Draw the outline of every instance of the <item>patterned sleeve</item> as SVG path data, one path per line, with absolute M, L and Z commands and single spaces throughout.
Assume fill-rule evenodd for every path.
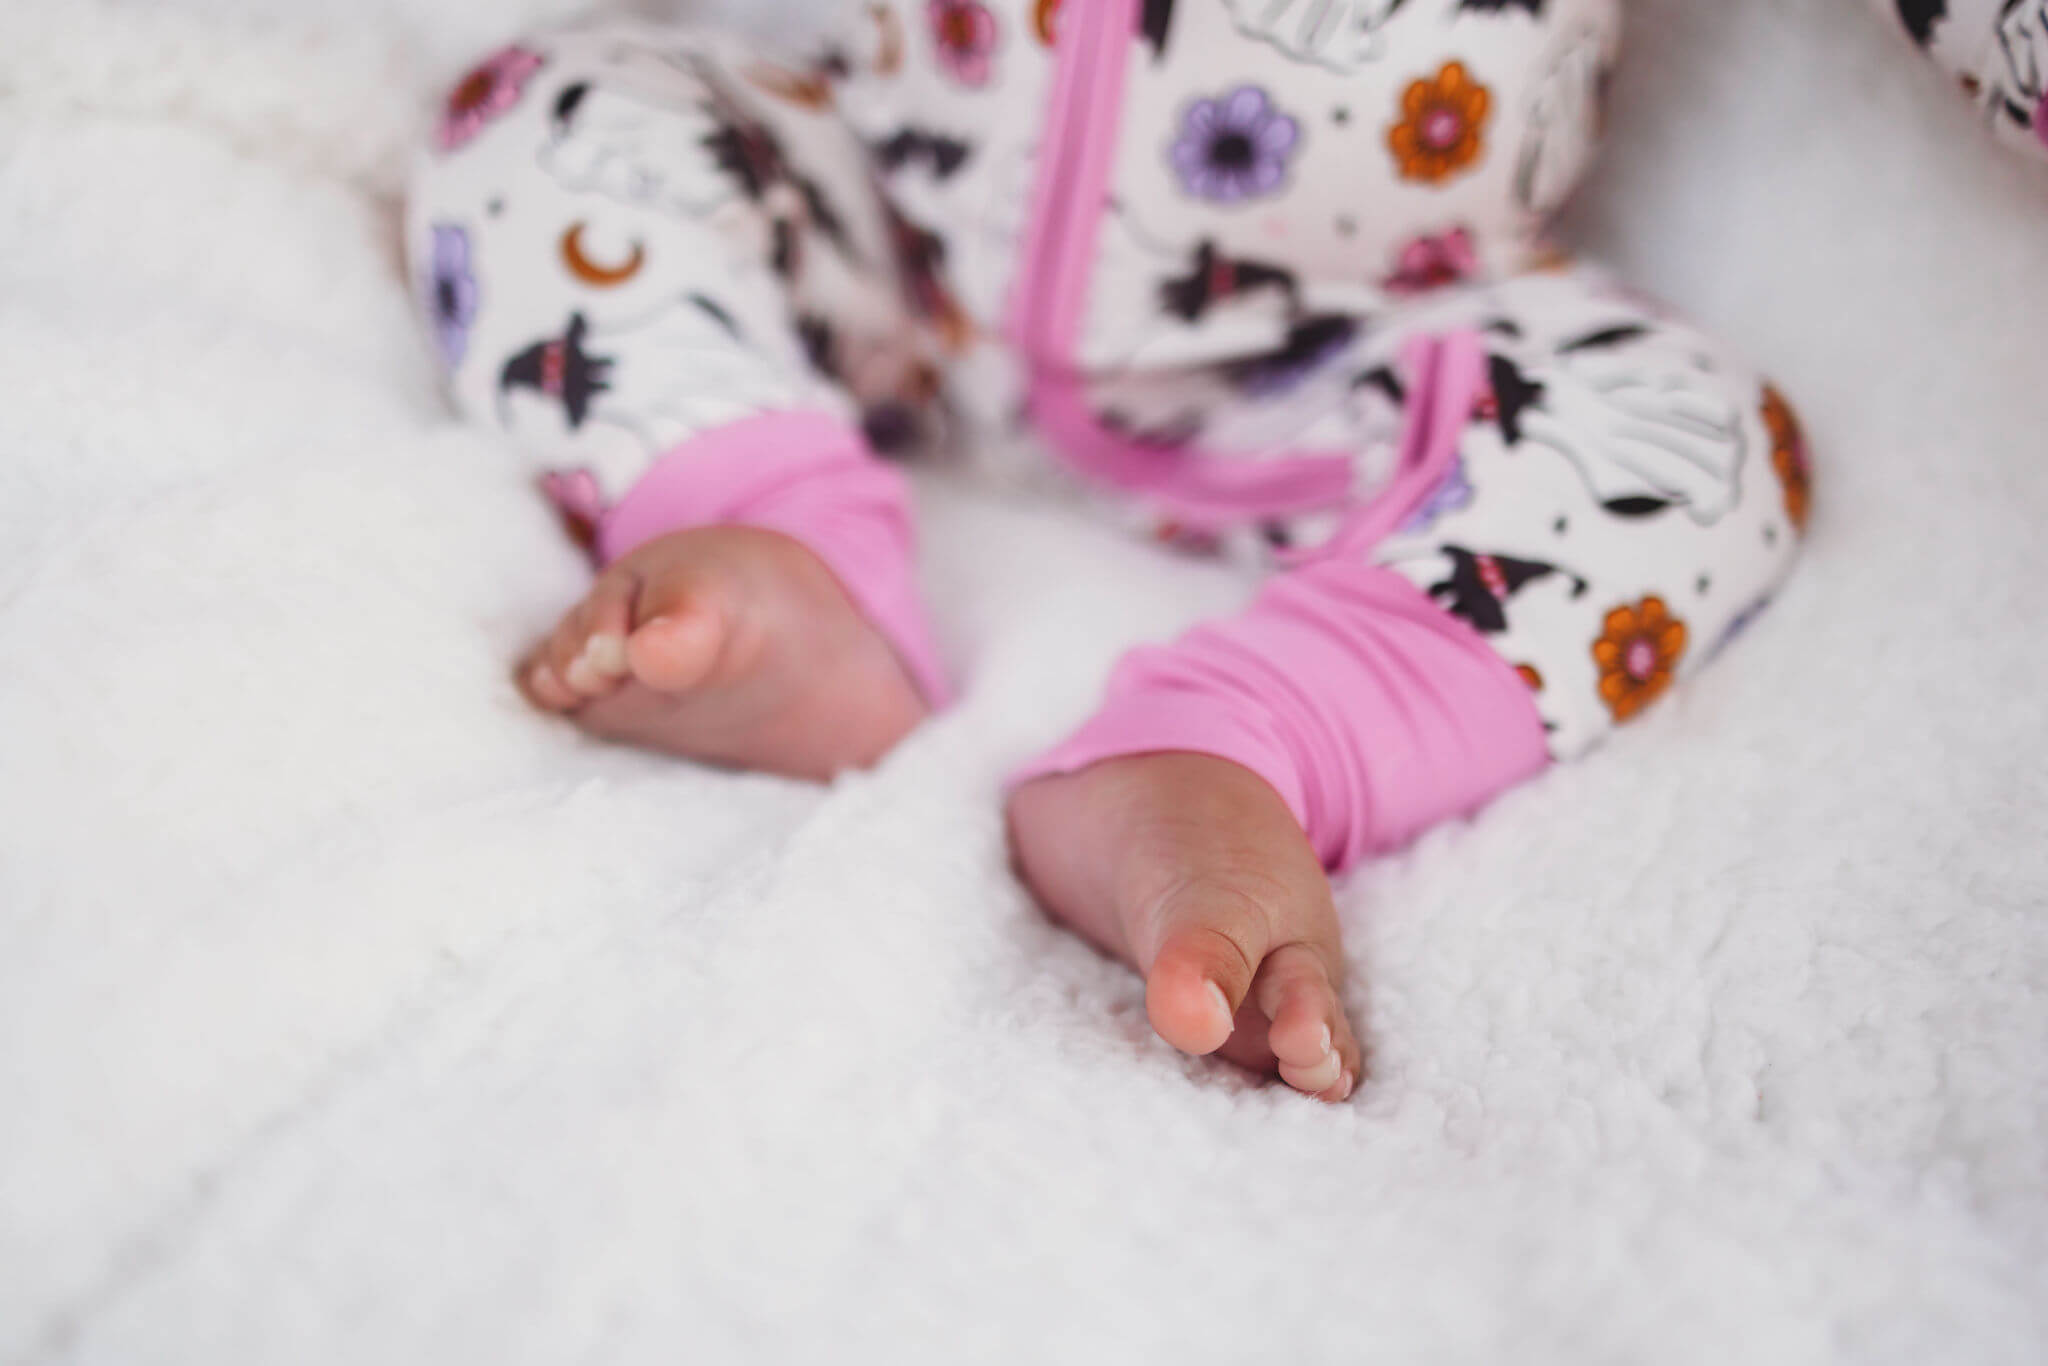
M 1911 40 L 1947 74 L 1955 80 L 2000 140 L 2048 160 L 2048 0 L 1873 0 L 1901 24 Z

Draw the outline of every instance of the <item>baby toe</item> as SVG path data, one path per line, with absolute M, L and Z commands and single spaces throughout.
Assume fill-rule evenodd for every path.
M 1276 1058 L 1281 1079 L 1302 1092 L 1328 1099 L 1341 1099 L 1340 1091 L 1348 1095 L 1347 1075 L 1355 1079 L 1359 1053 L 1323 955 L 1298 943 L 1277 950 L 1264 962 L 1254 996 L 1271 1022 L 1267 1041 Z
M 569 686 L 586 699 L 606 695 L 629 674 L 627 642 L 624 637 L 616 634 L 603 633 L 589 635 L 566 669 L 564 677 Z
M 1237 1011 L 1231 995 L 1242 997 L 1251 975 L 1242 949 L 1231 934 L 1218 926 L 1195 923 L 1169 934 L 1147 978 L 1147 1012 L 1154 1029 L 1166 1042 L 1188 1054 L 1202 1056 L 1222 1050 L 1234 1033 Z
M 1334 1052 L 1313 1067 L 1301 1068 L 1283 1062 L 1279 1068 L 1279 1075 L 1286 1084 L 1306 1095 L 1319 1097 L 1335 1088 L 1344 1074 L 1341 1060 Z
M 572 706 L 588 700 L 604 691 L 604 681 L 587 655 L 591 637 L 585 608 L 579 607 L 564 618 L 539 652 L 539 665 L 571 694 Z
M 544 656 L 536 656 L 523 665 L 519 672 L 519 683 L 522 691 L 530 702 L 544 710 L 558 712 L 571 711 L 578 703 L 579 697 L 560 677 Z
M 536 660 L 571 697 L 571 705 L 606 695 L 627 677 L 626 634 L 635 586 L 630 576 L 610 572 L 599 579 L 583 602 L 566 614 L 536 654 Z M 540 679 L 534 679 L 534 690 L 539 691 Z
M 645 686 L 664 693 L 681 693 L 696 687 L 712 674 L 722 651 L 727 634 L 721 617 L 709 610 L 684 610 L 653 618 L 639 627 L 624 645 L 631 675 Z

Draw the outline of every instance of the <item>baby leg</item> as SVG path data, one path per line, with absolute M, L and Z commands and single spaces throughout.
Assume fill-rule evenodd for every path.
M 1350 355 L 1359 392 L 1391 400 L 1405 425 L 1400 472 L 1382 497 L 1352 510 L 1333 535 L 1276 576 L 1250 611 L 1124 661 L 1103 710 L 1070 741 L 1025 772 L 1009 810 L 1021 870 L 1052 913 L 1147 975 L 1148 1011 L 1161 1036 L 1182 1049 L 1271 1066 L 1301 1091 L 1340 1100 L 1360 1074 L 1360 1053 L 1343 1015 L 1337 922 L 1319 873 L 1394 848 L 1599 741 L 1713 656 L 1782 582 L 1807 512 L 1805 449 L 1785 403 L 1717 346 L 1590 273 L 1533 276 L 1429 302 L 1372 344 L 1406 356 Z M 1314 532 L 1308 524 L 1275 532 L 1299 546 Z
M 414 181 L 409 238 L 441 354 L 461 407 L 530 458 L 543 487 L 604 568 L 589 594 L 520 666 L 528 697 L 599 735 L 699 759 L 818 778 L 880 757 L 944 691 L 914 583 L 907 489 L 868 449 L 860 417 L 916 369 L 917 338 L 900 305 L 886 225 L 857 144 L 816 102 L 750 85 L 746 57 L 710 37 L 642 25 L 606 25 L 527 39 L 484 64 L 458 87 Z

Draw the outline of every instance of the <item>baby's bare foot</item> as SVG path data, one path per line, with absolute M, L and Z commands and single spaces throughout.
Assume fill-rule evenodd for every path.
M 1225 760 L 1193 754 L 1160 754 L 1109 761 L 1074 775 L 1035 780 L 1015 793 L 1008 812 L 1013 845 L 1023 876 L 1050 913 L 1101 948 L 1133 964 L 1146 978 L 1148 1015 L 1160 1037 L 1191 1055 L 1219 1054 L 1251 1069 L 1277 1073 L 1296 1089 L 1330 1103 L 1348 1099 L 1362 1073 L 1362 1053 L 1340 1002 L 1343 958 L 1328 878 L 1291 812 L 1275 791 L 1249 771 Z
M 676 532 L 640 547 L 604 571 L 589 594 L 519 666 L 518 680 L 529 700 L 603 738 L 696 760 L 819 780 L 876 762 L 924 718 L 928 709 L 890 645 L 856 608 L 831 572 L 803 545 L 778 533 L 745 527 L 708 527 Z

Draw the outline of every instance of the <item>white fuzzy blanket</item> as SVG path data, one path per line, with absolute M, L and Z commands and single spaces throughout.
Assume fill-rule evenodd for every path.
M 1823 478 L 1810 565 L 1782 606 L 1686 698 L 1606 751 L 1352 881 L 1343 896 L 1374 1068 L 1361 1099 L 1333 1112 L 1174 1055 L 1148 1035 L 1135 980 L 1044 925 L 1006 875 L 993 789 L 1002 770 L 1084 714 L 1114 653 L 1242 597 L 1232 571 L 1167 561 L 1057 511 L 928 486 L 929 581 L 970 697 L 877 772 L 826 791 L 608 752 L 527 714 L 507 684 L 506 661 L 578 588 L 580 567 L 502 456 L 443 410 L 394 263 L 396 165 L 430 91 L 474 51 L 566 3 L 533 0 L 0 0 L 0 1362 L 162 1363 L 913 1361 L 1559 1363 L 2039 1363 L 2048 1352 L 2048 646 L 2041 604 L 2048 589 L 2048 180 L 1968 136 L 1966 112 L 1851 0 L 1642 0 L 1612 162 L 1580 210 L 1579 236 L 1767 361 L 1807 413 Z

